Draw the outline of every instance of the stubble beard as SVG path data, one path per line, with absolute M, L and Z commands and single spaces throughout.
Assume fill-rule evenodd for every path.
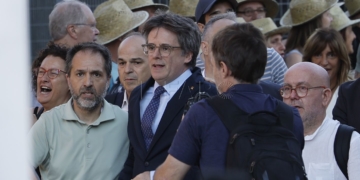
M 73 87 L 69 86 L 70 91 L 73 98 L 73 99 L 79 108 L 86 111 L 92 111 L 99 107 L 101 105 L 104 98 L 106 94 L 106 87 L 100 96 L 93 87 L 85 88 L 80 88 L 79 93 L 75 93 L 72 88 Z M 94 94 L 94 98 L 85 98 L 81 97 L 81 94 L 85 92 L 90 92 Z

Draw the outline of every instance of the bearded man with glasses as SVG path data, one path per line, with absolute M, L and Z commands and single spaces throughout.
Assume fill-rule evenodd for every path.
M 307 62 L 301 62 L 291 66 L 285 75 L 284 84 L 280 91 L 285 103 L 298 109 L 303 122 L 305 143 L 302 155 L 306 171 L 309 179 L 335 179 L 339 180 L 352 179 L 357 179 L 360 175 L 360 135 L 352 127 L 344 125 L 340 125 L 340 122 L 331 118 L 326 116 L 326 109 L 331 99 L 330 79 L 328 74 L 325 69 L 313 63 Z M 345 161 L 341 161 L 339 156 L 335 156 L 336 147 L 344 147 L 336 142 L 336 138 L 350 146 L 345 151 L 348 157 L 343 156 Z M 349 130 L 348 142 L 345 138 L 340 138 L 339 131 L 343 131 L 344 128 Z
M 195 66 L 196 58 L 199 52 L 201 39 L 199 30 L 195 24 L 191 19 L 170 13 L 155 16 L 147 21 L 144 27 L 144 35 L 147 43 L 142 45 L 144 53 L 148 56 L 151 78 L 146 82 L 137 87 L 132 91 L 129 102 L 129 114 L 128 135 L 132 146 L 130 150 L 128 159 L 119 179 L 147 179 L 151 177 L 158 166 L 163 163 L 168 154 L 168 150 L 176 133 L 181 120 L 184 108 L 189 98 L 194 97 L 199 92 L 206 92 L 211 95 L 215 95 L 217 92 L 215 87 L 211 84 L 205 81 L 201 74 L 201 70 Z M 197 179 L 197 169 L 193 168 L 184 179 Z

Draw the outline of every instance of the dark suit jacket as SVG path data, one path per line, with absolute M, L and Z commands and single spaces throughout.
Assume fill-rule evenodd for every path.
M 340 121 L 340 123 L 345 124 L 346 124 L 355 128 L 360 134 L 360 78 L 355 81 L 346 82 L 339 87 L 338 98 L 335 106 L 333 110 L 333 119 Z
M 201 74 L 200 69 L 195 67 L 192 71 L 192 75 L 188 78 L 168 103 L 153 138 L 148 151 L 146 149 L 141 129 L 140 108 L 140 101 L 146 91 L 154 85 L 155 81 L 151 78 L 145 83 L 135 88 L 132 92 L 129 102 L 129 113 L 128 134 L 131 145 L 128 158 L 120 175 L 120 179 L 128 180 L 145 171 L 150 171 L 154 170 L 165 161 L 168 154 L 168 150 L 171 146 L 172 142 L 182 118 L 184 107 L 190 97 L 194 97 L 199 91 L 199 85 L 202 91 L 206 91 L 210 95 L 216 95 L 217 91 L 214 85 L 205 81 Z M 196 168 L 192 168 L 184 179 L 196 179 L 199 172 Z
M 119 106 L 121 108 L 123 102 L 124 96 L 124 92 L 126 91 L 122 90 L 121 92 L 113 93 L 105 96 L 106 101 L 107 101 L 112 104 L 115 105 Z
M 264 94 L 268 94 L 277 99 L 281 101 L 283 100 L 282 96 L 280 94 L 280 90 L 281 86 L 275 83 L 264 81 L 259 81 L 260 82 L 258 84 L 262 87 L 263 91 Z

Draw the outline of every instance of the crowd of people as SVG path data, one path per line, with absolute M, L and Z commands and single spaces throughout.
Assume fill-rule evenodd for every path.
M 282 16 L 279 27 L 273 21 L 279 10 L 278 3 L 274 0 L 170 0 L 169 5 L 155 3 L 151 0 L 108 0 L 97 6 L 93 13 L 86 3 L 77 0 L 59 1 L 49 15 L 49 28 L 52 39 L 32 63 L 32 87 L 35 97 L 41 106 L 33 107 L 32 127 L 29 132 L 32 157 L 29 164 L 33 170 L 31 176 L 35 179 L 108 179 L 130 180 L 197 179 L 319 179 L 354 180 L 360 177 L 360 100 L 360 49 L 360 0 L 350 0 L 340 3 L 336 0 L 291 0 L 288 10 Z

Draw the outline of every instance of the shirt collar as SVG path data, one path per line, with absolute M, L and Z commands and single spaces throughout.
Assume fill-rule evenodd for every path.
M 122 104 L 121 109 L 128 111 L 128 107 L 127 109 L 128 105 L 128 100 L 126 92 L 126 90 L 124 90 L 124 96 Z
M 99 116 L 97 120 L 96 120 L 90 125 L 96 126 L 105 121 L 113 120 L 115 119 L 115 115 L 113 109 L 110 104 L 106 101 L 103 101 L 104 104 L 101 110 L 100 116 Z M 62 117 L 63 120 L 70 121 L 77 121 L 82 124 L 86 124 L 86 123 L 79 119 L 72 107 L 73 98 L 69 98 L 71 99 L 65 104 L 64 113 Z
M 166 91 L 167 94 L 171 96 L 173 96 L 177 91 L 192 74 L 190 70 L 188 69 L 184 72 L 178 77 L 174 80 L 167 84 L 163 86 Z M 153 92 L 154 93 L 156 88 L 160 85 L 155 81 Z
M 262 87 L 260 85 L 256 84 L 236 84 L 234 85 L 227 90 L 226 92 L 255 92 L 262 93 L 263 91 L 262 92 Z

